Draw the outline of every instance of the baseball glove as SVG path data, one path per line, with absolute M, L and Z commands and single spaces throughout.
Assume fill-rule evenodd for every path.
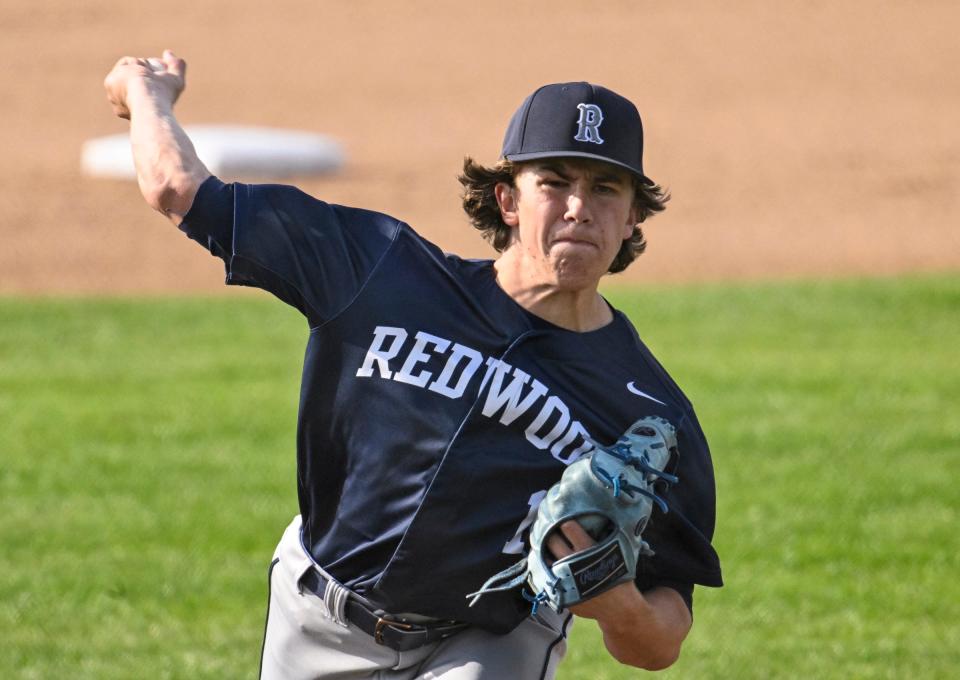
M 598 447 L 568 466 L 558 483 L 549 489 L 540 505 L 529 535 L 530 551 L 520 562 L 490 578 L 478 591 L 467 596 L 473 604 L 486 593 L 511 589 L 525 584 L 534 595 L 521 591 L 532 604 L 532 614 L 542 602 L 557 611 L 591 598 L 621 583 L 635 579 L 639 555 L 653 555 L 653 550 L 642 537 L 655 503 L 664 512 L 668 511 L 666 502 L 653 491 L 658 480 L 673 484 L 679 480 L 664 471 L 672 456 L 678 453 L 674 426 L 661 417 L 646 417 L 636 422 L 610 447 Z M 589 548 L 555 561 L 546 546 L 547 539 L 563 522 L 576 519 L 597 543 Z

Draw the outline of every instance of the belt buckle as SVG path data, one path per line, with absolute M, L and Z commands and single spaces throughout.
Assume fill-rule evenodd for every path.
M 375 625 L 374 638 L 376 643 L 382 645 L 386 645 L 383 636 L 384 628 L 388 627 L 392 627 L 408 631 L 413 630 L 415 626 L 412 624 L 392 619 L 382 611 L 374 612 L 377 616 L 377 621 Z

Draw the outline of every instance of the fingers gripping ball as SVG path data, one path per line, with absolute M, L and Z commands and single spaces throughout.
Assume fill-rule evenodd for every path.
M 653 492 L 658 479 L 673 484 L 678 480 L 664 471 L 672 456 L 677 454 L 675 429 L 667 420 L 657 417 L 647 417 L 636 422 L 611 447 L 599 447 L 568 466 L 558 483 L 551 487 L 539 507 L 537 517 L 530 531 L 530 551 L 523 561 L 490 579 L 474 597 L 474 601 L 485 592 L 510 588 L 525 583 L 533 593 L 533 609 L 544 601 L 557 610 L 582 602 L 618 584 L 635 579 L 638 557 L 654 552 L 642 537 L 655 504 L 666 513 L 666 503 Z M 567 520 L 577 520 L 598 543 L 591 547 L 554 561 L 547 547 L 547 539 Z

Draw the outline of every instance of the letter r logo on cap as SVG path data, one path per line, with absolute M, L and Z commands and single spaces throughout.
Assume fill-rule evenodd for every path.
M 576 106 L 580 112 L 578 123 L 578 130 L 574 139 L 581 142 L 589 142 L 603 145 L 604 141 L 599 134 L 599 127 L 603 120 L 603 115 L 601 110 L 597 105 L 581 103 Z

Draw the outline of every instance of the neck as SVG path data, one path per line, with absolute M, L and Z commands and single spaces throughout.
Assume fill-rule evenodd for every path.
M 517 266 L 511 259 L 501 257 L 494 264 L 498 284 L 512 299 L 529 312 L 559 327 L 578 332 L 587 332 L 603 327 L 612 321 L 613 315 L 609 307 L 597 291 L 596 285 L 566 287 L 553 282 L 545 282 L 526 273 L 523 267 Z

